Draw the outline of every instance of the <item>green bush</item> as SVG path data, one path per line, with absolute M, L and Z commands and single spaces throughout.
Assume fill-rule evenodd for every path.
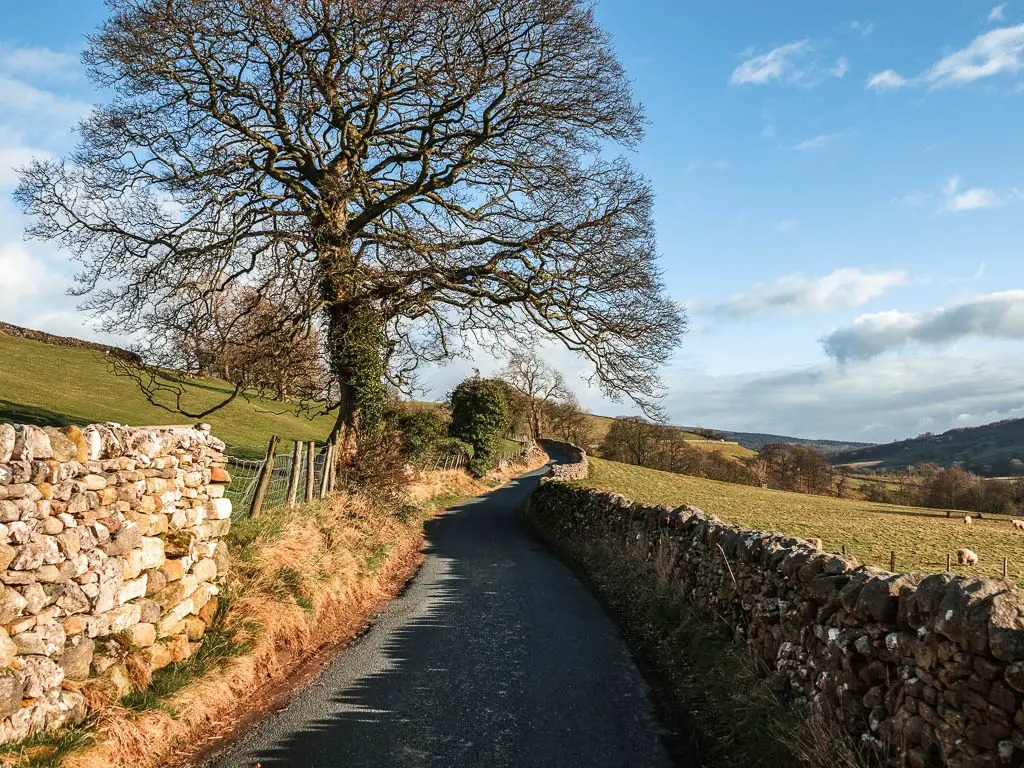
M 510 415 L 505 382 L 475 376 L 460 383 L 449 396 L 452 414 L 449 429 L 449 435 L 470 445 L 472 449 L 469 470 L 474 477 L 481 477 L 494 466 L 500 443 L 508 428 Z
M 448 429 L 449 419 L 444 409 L 401 406 L 388 413 L 388 420 L 393 428 L 402 434 L 402 453 L 408 459 L 415 462 L 422 459 L 441 447 L 441 442 L 448 440 Z

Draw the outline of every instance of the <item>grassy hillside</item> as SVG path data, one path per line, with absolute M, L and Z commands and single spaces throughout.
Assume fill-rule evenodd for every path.
M 747 458 L 754 455 L 757 452 L 742 445 L 734 445 L 717 443 L 699 442 L 702 438 L 698 435 L 683 428 L 679 428 L 687 440 L 693 440 L 693 447 L 702 450 L 713 451 L 717 450 L 728 456 L 736 458 Z M 592 424 L 592 437 L 590 446 L 585 446 L 592 450 L 599 447 L 615 418 L 591 414 L 587 414 Z
M 916 464 L 931 463 L 947 466 L 958 463 L 970 471 L 987 476 L 1003 476 L 1015 474 L 1010 462 L 1015 459 L 1024 461 L 1024 419 L 1002 421 L 978 427 L 954 429 L 938 435 L 927 434 L 911 439 L 844 452 L 832 457 L 833 464 L 856 464 L 878 468 L 905 468 Z
M 169 412 L 149 404 L 133 382 L 110 373 L 102 353 L 92 350 L 57 346 L 0 334 L 0 422 L 25 423 L 54 426 L 111 421 L 135 425 L 182 424 L 191 423 L 187 417 Z M 329 433 L 334 421 L 329 417 L 308 418 L 298 414 L 293 406 L 283 403 L 256 400 L 251 403 L 240 398 L 206 418 L 216 435 L 234 447 L 250 447 L 245 453 L 260 453 L 271 435 L 277 434 L 286 439 L 323 440 Z M 189 385 L 189 402 L 209 406 L 231 393 L 227 384 L 213 380 L 202 380 Z
M 780 531 L 787 534 L 821 538 L 827 551 L 840 551 L 843 546 L 863 563 L 888 568 L 891 549 L 897 552 L 897 570 L 904 571 L 939 572 L 945 569 L 946 553 L 953 555 L 953 572 L 1000 576 L 1003 556 L 1009 559 L 1009 577 L 1024 587 L 1024 534 L 1013 531 L 1008 518 L 977 520 L 968 528 L 957 515 L 947 519 L 943 511 L 855 501 L 749 487 L 673 474 L 592 458 L 590 474 L 584 485 L 617 492 L 637 501 L 671 505 L 692 504 L 727 521 L 752 529 Z M 964 546 L 977 552 L 981 562 L 972 569 L 956 566 L 955 551 Z

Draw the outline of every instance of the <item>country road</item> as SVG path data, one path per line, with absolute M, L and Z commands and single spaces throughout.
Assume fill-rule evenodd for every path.
M 665 767 L 673 765 L 661 743 L 658 726 L 642 680 L 614 623 L 573 574 L 521 528 L 517 515 L 547 469 L 543 467 L 487 495 L 463 503 L 427 524 L 426 560 L 407 590 L 384 610 L 371 631 L 342 653 L 282 710 L 260 723 L 225 753 L 206 764 L 217 768 L 293 766 L 456 767 Z

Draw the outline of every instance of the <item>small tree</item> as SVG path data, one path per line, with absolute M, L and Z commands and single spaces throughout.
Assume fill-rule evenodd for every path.
M 660 433 L 660 426 L 640 417 L 618 417 L 613 421 L 602 443 L 602 455 L 608 459 L 641 466 L 649 466 L 655 454 Z
M 547 416 L 554 434 L 562 440 L 589 449 L 593 436 L 594 425 L 590 416 L 582 410 L 574 395 L 571 394 L 563 400 L 549 404 L 547 411 Z
M 572 395 L 565 384 L 562 374 L 543 360 L 534 351 L 514 350 L 500 376 L 522 395 L 526 398 L 532 436 L 535 440 L 541 437 L 541 427 L 542 419 L 550 405 L 557 400 L 568 398 Z
M 452 414 L 449 430 L 450 435 L 472 446 L 472 455 L 469 465 L 470 473 L 478 478 L 494 467 L 500 443 L 508 427 L 509 411 L 504 382 L 474 377 L 461 382 L 449 396 Z

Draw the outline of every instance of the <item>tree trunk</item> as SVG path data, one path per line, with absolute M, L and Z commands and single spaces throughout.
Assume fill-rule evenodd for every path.
M 380 424 L 386 393 L 384 385 L 384 326 L 378 307 L 361 293 L 362 268 L 346 233 L 346 202 L 343 195 L 336 196 L 337 192 L 344 189 L 344 168 L 339 168 L 324 184 L 325 197 L 332 200 L 319 221 L 317 243 L 321 293 L 326 305 L 327 353 L 332 373 L 338 387 L 339 406 L 338 415 L 331 437 L 336 446 L 336 454 L 340 463 L 351 463 L 357 455 L 363 438 L 373 435 Z
M 328 331 L 327 350 L 331 368 L 338 388 L 338 415 L 329 439 L 337 445 L 339 459 L 349 464 L 358 451 L 358 429 L 359 413 L 353 381 L 354 377 L 350 357 L 346 352 L 346 338 L 350 322 L 348 307 L 339 301 L 328 308 Z

